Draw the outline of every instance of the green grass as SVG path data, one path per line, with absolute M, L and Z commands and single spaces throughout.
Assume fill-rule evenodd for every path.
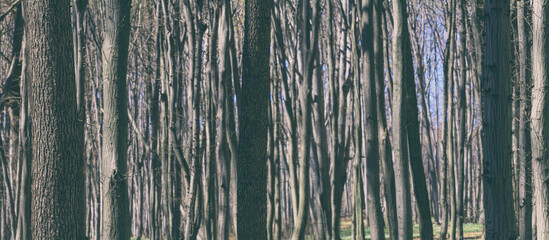
M 481 239 L 483 232 L 484 228 L 483 224 L 467 223 L 464 226 L 464 235 L 465 239 L 469 239 L 472 240 L 477 239 Z M 352 223 L 349 218 L 341 219 L 341 225 L 340 234 L 342 240 L 348 240 L 352 239 L 351 231 L 352 229 Z M 419 234 L 419 225 L 415 224 L 413 227 L 413 235 L 414 239 L 419 239 L 420 235 Z M 436 240 L 440 233 L 440 225 L 433 225 L 433 229 Z M 370 233 L 370 229 L 366 227 L 365 231 L 366 239 L 371 239 Z M 389 240 L 389 232 L 388 228 L 385 228 L 385 238 Z M 307 236 L 304 238 L 308 240 L 317 239 L 312 236 Z M 139 240 L 150 240 L 144 237 Z M 132 237 L 131 240 L 138 240 L 135 237 Z
M 481 239 L 483 232 L 484 227 L 482 224 L 470 223 L 466 223 L 464 226 L 464 239 Z M 352 224 L 349 219 L 342 219 L 341 225 L 341 229 L 340 231 L 342 240 L 348 240 L 352 239 L 351 230 L 352 232 Z M 420 236 L 419 231 L 419 225 L 415 224 L 413 227 L 413 235 L 414 239 L 418 238 L 418 240 Z M 440 234 L 440 225 L 433 225 L 433 230 L 436 239 Z M 371 239 L 370 232 L 370 228 L 365 229 L 366 239 Z M 385 238 L 389 240 L 389 233 L 388 228 L 385 228 Z

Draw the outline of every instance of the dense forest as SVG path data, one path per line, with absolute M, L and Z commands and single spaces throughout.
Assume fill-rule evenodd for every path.
M 549 240 L 549 21 L 549 1 L 543 0 L 0 0 L 0 240 L 57 239 L 167 239 L 319 240 L 364 239 L 426 239 Z

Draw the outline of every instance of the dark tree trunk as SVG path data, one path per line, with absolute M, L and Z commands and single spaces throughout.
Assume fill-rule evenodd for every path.
M 485 11 L 485 66 L 481 83 L 482 95 L 482 138 L 484 197 L 485 215 L 485 239 L 515 239 L 517 235 L 513 203 L 512 180 L 511 124 L 511 64 L 510 29 L 509 9 L 510 5 L 508 0 L 487 0 L 484 5 Z
M 42 1 L 25 1 L 26 36 L 29 52 L 28 57 L 28 75 L 31 85 L 31 113 L 33 134 L 32 138 L 33 154 L 32 169 L 31 234 L 33 239 L 85 239 L 84 163 L 82 144 L 83 136 L 79 135 L 82 124 L 78 124 L 72 34 L 69 0 L 57 1 L 40 0 Z
M 398 235 L 398 226 L 396 202 L 395 189 L 395 179 L 392 155 L 392 149 L 390 139 L 390 133 L 387 124 L 385 101 L 385 87 L 384 68 L 385 64 L 390 65 L 384 59 L 384 48 L 383 31 L 382 26 L 384 22 L 382 19 L 383 13 L 383 0 L 376 0 L 374 4 L 374 54 L 375 78 L 376 98 L 378 138 L 379 143 L 378 150 L 383 175 L 383 179 L 385 198 L 387 209 L 388 226 L 391 239 L 395 239 Z
M 239 118 L 239 123 L 240 134 L 238 148 L 237 175 L 237 228 L 239 239 L 266 239 L 266 182 L 267 174 L 266 163 L 267 157 L 266 153 L 268 121 L 269 87 L 270 83 L 269 68 L 270 16 L 273 5 L 272 0 L 246 0 L 245 5 L 245 18 L 244 41 L 242 64 L 242 92 L 239 101 Z
M 364 125 L 365 131 L 365 148 L 364 152 L 366 157 L 366 174 L 367 196 L 368 216 L 370 223 L 370 227 L 371 239 L 385 239 L 383 214 L 381 209 L 379 173 L 380 164 L 378 142 L 378 122 L 376 82 L 376 74 L 380 73 L 375 71 L 377 66 L 383 66 L 383 62 L 381 58 L 376 58 L 375 55 L 380 56 L 379 52 L 374 53 L 374 43 L 380 43 L 374 34 L 374 25 L 378 22 L 374 20 L 375 10 L 374 2 L 370 0 L 363 0 L 361 8 L 362 20 L 361 24 L 362 62 L 362 85 L 364 89 L 363 95 L 364 101 L 364 114 L 366 117 Z M 355 107 L 355 112 L 361 120 L 363 116 L 360 111 L 360 107 Z M 357 94 L 355 97 L 356 105 L 360 106 L 360 99 Z M 359 137 L 362 138 L 362 131 L 359 131 Z M 359 218 L 362 222 L 362 213 Z M 355 158 L 360 158 L 363 156 L 355 156 Z M 380 30 L 375 33 L 381 34 Z M 358 88 L 355 92 L 360 92 Z M 360 120 L 358 124 L 363 124 Z M 362 173 L 357 175 L 362 177 Z M 363 144 L 360 140 L 358 143 Z

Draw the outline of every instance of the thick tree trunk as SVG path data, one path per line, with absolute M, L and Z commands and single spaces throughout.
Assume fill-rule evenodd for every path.
M 25 1 L 26 36 L 28 49 L 32 49 L 28 56 L 28 75 L 31 85 L 31 103 L 32 135 L 33 156 L 32 167 L 31 235 L 33 239 L 84 239 L 85 232 L 84 165 L 82 147 L 83 136 L 78 135 L 81 131 L 77 128 L 81 126 L 77 121 L 77 108 L 71 21 L 70 14 L 70 1 L 44 1 Z
M 245 18 L 244 41 L 242 64 L 242 92 L 239 101 L 239 112 L 244 114 L 239 114 L 239 123 L 240 135 L 238 149 L 237 174 L 237 228 L 239 239 L 266 239 L 266 160 L 267 126 L 269 94 L 269 68 L 270 16 L 273 5 L 272 0 L 246 0 L 245 5 Z
M 509 1 L 493 0 L 486 0 L 485 5 L 485 58 L 484 79 L 481 83 L 482 95 L 482 140 L 484 196 L 485 218 L 485 239 L 515 239 L 517 235 L 513 203 L 512 180 L 511 129 L 511 68 L 510 61 L 511 57 L 510 38 Z M 543 58 L 533 62 L 543 63 Z M 537 22 L 541 28 L 543 22 Z M 506 152 L 501 149 L 508 149 Z
M 549 173 L 547 170 L 549 167 L 549 155 L 547 151 L 549 147 L 549 112 L 548 105 L 549 96 L 547 90 L 549 83 L 548 79 L 549 65 L 549 45 L 547 41 L 549 30 L 546 23 L 549 18 L 549 3 L 546 1 L 534 0 L 532 17 L 533 23 L 533 31 L 532 73 L 534 85 L 532 93 L 532 129 L 531 133 L 532 143 L 532 163 L 534 187 L 535 205 L 536 211 L 537 239 L 549 239 L 549 186 L 547 182 L 549 178 Z

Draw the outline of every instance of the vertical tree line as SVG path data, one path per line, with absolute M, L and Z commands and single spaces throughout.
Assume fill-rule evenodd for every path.
M 466 239 L 543 239 L 548 238 L 548 126 L 547 93 L 548 40 L 546 23 L 549 7 L 544 0 L 448 0 L 444 1 L 396 0 L 181 0 L 59 0 L 8 0 L 0 3 L 0 239 L 313 239 Z

